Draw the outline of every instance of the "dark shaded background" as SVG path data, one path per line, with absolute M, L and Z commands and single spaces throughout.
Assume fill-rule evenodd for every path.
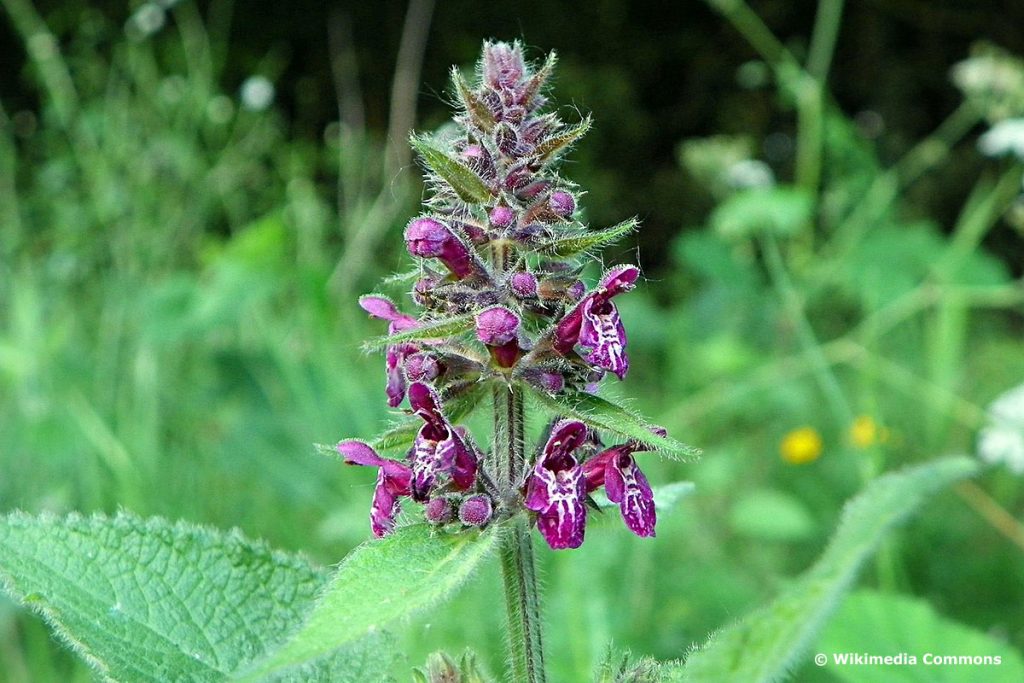
M 557 83 L 559 104 L 594 112 L 597 124 L 566 173 L 590 191 L 587 203 L 592 223 L 606 224 L 637 213 L 645 220 L 639 239 L 647 267 L 663 264 L 665 250 L 658 248 L 683 226 L 699 223 L 712 203 L 682 172 L 675 157 L 680 140 L 713 133 L 745 133 L 760 141 L 772 133 L 790 134 L 793 118 L 781 115 L 772 87 L 746 89 L 737 84 L 737 68 L 757 56 L 742 37 L 704 3 L 629 2 L 614 0 L 575 3 L 526 0 L 512 4 L 439 0 L 435 6 L 425 58 L 419 102 L 418 128 L 433 128 L 450 115 L 444 93 L 450 64 L 472 64 L 483 38 L 522 39 L 537 57 L 552 48 L 562 57 Z M 884 123 L 876 142 L 883 162 L 891 161 L 942 120 L 961 101 L 948 76 L 950 66 L 966 56 L 973 42 L 983 37 L 1015 53 L 1024 53 L 1024 2 L 876 0 L 847 3 L 829 82 L 838 104 L 849 114 L 876 111 Z M 405 2 L 284 3 L 268 0 L 208 5 L 204 9 L 230 17 L 230 40 L 224 70 L 228 93 L 255 71 L 274 65 L 279 102 L 285 109 L 293 136 L 317 140 L 338 112 L 330 64 L 328 22 L 348 21 L 358 61 L 359 81 L 367 126 L 383 137 L 387 124 L 389 92 L 406 9 Z M 982 160 L 969 150 L 969 141 L 946 177 L 929 179 L 918 190 L 948 229 Z M 36 107 L 22 47 L 7 24 L 0 23 L 0 96 L 12 109 Z M 814 21 L 815 2 L 754 1 L 750 5 L 799 57 L 803 52 Z M 57 35 L 66 35 L 81 18 L 81 4 L 48 2 L 37 5 Z M 1024 254 L 1014 254 L 1006 231 L 997 231 L 990 246 L 1018 271 Z M 123 2 L 89 3 L 115 22 L 127 14 Z M 790 161 L 784 145 L 769 160 L 781 177 L 786 177 Z

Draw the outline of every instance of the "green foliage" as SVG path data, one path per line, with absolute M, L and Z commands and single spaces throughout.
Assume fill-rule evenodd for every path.
M 493 549 L 497 535 L 493 531 L 479 534 L 444 535 L 426 524 L 402 527 L 384 539 L 369 541 L 349 554 L 331 578 L 300 628 L 291 635 L 286 643 L 263 660 L 241 674 L 239 680 L 256 680 L 269 674 L 289 671 L 318 661 L 395 619 L 435 605 L 447 597 L 462 584 Z
M 969 683 L 979 680 L 1009 683 L 1024 680 L 1024 656 L 995 637 L 942 616 L 925 600 L 904 595 L 867 590 L 851 593 L 817 640 L 816 650 L 827 654 L 848 652 L 887 655 L 909 654 L 917 657 L 917 664 L 912 666 L 834 666 L 831 657 L 826 667 L 835 678 L 852 683 Z M 1000 664 L 937 664 L 923 661 L 925 654 L 944 656 L 1000 657 Z
M 596 429 L 609 432 L 642 442 L 664 455 L 682 460 L 694 460 L 702 454 L 700 449 L 682 443 L 671 437 L 664 437 L 651 432 L 651 426 L 631 411 L 604 398 L 588 393 L 575 393 L 567 391 L 551 394 L 535 388 L 525 382 L 521 385 L 526 387 L 538 402 L 554 413 L 574 417 Z
M 438 340 L 449 338 L 473 329 L 474 320 L 472 315 L 466 314 L 450 318 L 435 320 L 412 329 L 390 335 L 373 338 L 366 341 L 363 345 L 364 350 L 369 351 L 381 350 L 390 345 L 413 341 Z
M 576 234 L 570 234 L 547 243 L 541 248 L 541 252 L 549 256 L 557 258 L 570 258 L 586 252 L 595 251 L 614 243 L 637 228 L 638 224 L 637 218 L 633 218 L 622 222 L 612 227 L 594 231 L 583 231 Z
M 918 508 L 924 500 L 949 484 L 976 474 L 979 469 L 977 463 L 966 458 L 946 458 L 880 477 L 846 507 L 841 523 L 820 560 L 769 606 L 712 635 L 706 644 L 689 655 L 685 665 L 668 669 L 674 680 L 760 682 L 783 680 L 792 671 L 867 559 L 890 530 Z
M 264 544 L 250 542 L 237 532 L 225 532 L 157 519 L 144 520 L 122 513 L 115 517 L 35 517 L 16 513 L 0 520 L 0 579 L 9 593 L 44 618 L 66 644 L 87 660 L 104 680 L 156 683 L 173 679 L 224 681 L 233 670 L 280 642 L 282 635 L 298 627 L 326 581 L 325 573 L 298 556 L 269 550 Z M 366 640 L 351 640 L 347 649 L 287 679 L 361 682 L 383 680 L 391 663 L 388 638 L 379 633 Z
M 424 137 L 414 136 L 410 138 L 410 143 L 423 160 L 429 169 L 444 179 L 455 191 L 462 200 L 469 203 L 483 203 L 492 199 L 491 192 L 477 174 L 464 164 L 450 156 Z

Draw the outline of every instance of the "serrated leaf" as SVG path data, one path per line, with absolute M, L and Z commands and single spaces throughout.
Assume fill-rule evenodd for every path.
M 574 234 L 550 241 L 540 246 L 538 250 L 542 255 L 558 258 L 568 258 L 583 253 L 598 249 L 615 242 L 637 228 L 639 221 L 634 217 L 609 228 Z
M 464 164 L 434 146 L 423 137 L 412 136 L 411 144 L 427 165 L 436 173 L 447 182 L 461 199 L 466 202 L 475 204 L 486 203 L 493 198 L 489 189 L 474 171 Z
M 801 663 L 800 658 L 847 590 L 863 564 L 890 530 L 916 510 L 925 499 L 943 487 L 976 474 L 980 465 L 968 457 L 953 457 L 933 461 L 878 478 L 847 505 L 837 530 L 826 549 L 815 565 L 789 586 L 788 590 L 769 606 L 714 634 L 703 647 L 691 653 L 684 665 L 664 668 L 669 681 L 705 681 L 751 683 L 783 680 L 792 669 Z
M 8 593 L 41 616 L 72 649 L 91 664 L 103 680 L 162 683 L 169 680 L 224 681 L 232 670 L 281 642 L 283 635 L 296 628 L 326 581 L 326 573 L 297 556 L 274 551 L 235 532 L 224 532 L 158 519 L 145 520 L 123 513 L 115 517 L 35 517 L 17 513 L 0 518 L 0 581 Z M 384 679 L 391 662 L 390 647 L 379 633 L 372 643 L 352 641 L 350 648 L 300 672 L 302 680 L 372 681 Z
M 573 144 L 590 130 L 592 122 L 591 116 L 588 114 L 580 123 L 570 127 L 560 133 L 555 134 L 538 144 L 534 152 L 535 157 L 542 162 L 546 162 L 563 150 Z
M 928 602 L 911 596 L 867 590 L 854 593 L 847 598 L 814 647 L 829 658 L 825 667 L 832 676 L 851 683 L 971 683 L 981 679 L 992 682 L 1018 683 L 1024 680 L 1024 658 L 1019 651 L 988 634 L 939 615 Z M 905 653 L 917 657 L 917 665 L 893 666 L 858 666 L 838 663 L 835 657 L 846 653 L 893 655 Z M 922 661 L 926 653 L 936 656 L 958 656 L 999 657 L 999 664 L 947 665 Z
M 663 513 L 670 511 L 683 499 L 695 491 L 695 486 L 693 482 L 676 482 L 652 488 L 655 506 L 658 512 Z M 590 495 L 593 501 L 602 509 L 619 507 L 617 503 L 612 503 L 604 492 L 599 490 Z
M 537 400 L 555 413 L 576 418 L 594 428 L 610 432 L 645 443 L 653 449 L 669 457 L 691 462 L 700 456 L 701 450 L 683 443 L 673 438 L 658 436 L 650 431 L 650 425 L 630 410 L 598 396 L 583 392 L 564 391 L 553 395 L 536 388 L 525 382 L 520 385 L 525 387 Z
M 381 350 L 394 344 L 451 337 L 473 329 L 474 319 L 470 313 L 458 316 L 424 323 L 417 327 L 402 332 L 372 338 L 363 343 L 362 348 L 368 352 Z
M 424 523 L 401 528 L 385 538 L 364 543 L 347 556 L 339 567 L 305 622 L 281 648 L 235 680 L 256 681 L 269 674 L 287 670 L 315 661 L 390 621 L 426 608 L 446 598 L 465 581 L 491 551 L 498 536 L 495 529 L 483 533 L 441 534 Z
M 493 112 L 487 106 L 465 81 L 458 67 L 452 67 L 452 73 L 451 77 L 457 93 L 464 107 L 474 123 L 483 130 L 488 132 L 492 130 L 496 122 Z

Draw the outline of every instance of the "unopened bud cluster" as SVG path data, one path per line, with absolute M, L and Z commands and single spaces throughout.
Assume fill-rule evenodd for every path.
M 423 213 L 408 222 L 403 235 L 407 251 L 418 261 L 419 273 L 409 298 L 422 310 L 416 316 L 403 312 L 390 298 L 374 295 L 363 297 L 359 304 L 373 317 L 387 321 L 393 339 L 386 351 L 388 405 L 399 408 L 407 398 L 411 411 L 423 422 L 404 461 L 381 458 L 367 443 L 346 440 L 337 447 L 348 463 L 379 467 L 371 515 L 373 533 L 382 536 L 393 529 L 401 498 L 425 504 L 425 517 L 432 524 L 482 526 L 525 509 L 532 511 L 542 534 L 553 548 L 577 547 L 583 540 L 587 495 L 602 485 L 620 507 L 628 527 L 641 536 L 653 536 L 655 519 L 652 491 L 632 455 L 647 448 L 635 441 L 602 450 L 596 434 L 580 420 L 561 420 L 552 426 L 546 445 L 508 496 L 508 485 L 489 475 L 489 455 L 480 449 L 464 428 L 451 424 L 449 405 L 482 384 L 526 384 L 549 394 L 593 392 L 607 372 L 623 379 L 629 369 L 625 331 L 613 299 L 633 288 L 640 274 L 634 265 L 614 265 L 590 290 L 578 276 L 589 258 L 588 228 L 577 221 L 579 191 L 554 171 L 557 160 L 589 128 L 589 119 L 570 126 L 545 109 L 544 88 L 554 66 L 553 54 L 538 70 L 525 63 L 520 44 L 485 43 L 476 86 L 470 86 L 456 69 L 452 77 L 459 104 L 454 135 L 412 140 L 427 169 L 428 198 Z M 519 509 L 509 509 L 509 500 L 518 500 Z

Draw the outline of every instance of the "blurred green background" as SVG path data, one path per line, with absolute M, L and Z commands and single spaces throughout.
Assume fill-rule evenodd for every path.
M 555 48 L 561 56 L 553 98 L 566 114 L 592 111 L 597 125 L 562 170 L 585 189 L 585 217 L 597 227 L 639 214 L 644 229 L 605 259 L 639 259 L 648 281 L 621 301 L 634 369 L 614 391 L 706 455 L 698 465 L 647 461 L 651 481 L 695 480 L 698 491 L 659 523 L 657 541 L 638 541 L 615 521 L 595 523 L 580 551 L 542 555 L 553 680 L 586 680 L 609 643 L 668 660 L 777 593 L 819 553 L 847 499 L 879 472 L 953 452 L 973 452 L 991 400 L 1024 381 L 1024 204 L 1021 193 L 1024 102 L 1024 7 L 1017 4 L 897 1 L 704 3 L 430 3 L 38 2 L 0 1 L 0 510 L 137 512 L 230 527 L 331 564 L 367 537 L 373 474 L 320 457 L 311 444 L 372 435 L 386 424 L 383 359 L 361 354 L 359 342 L 383 329 L 364 318 L 354 300 L 407 260 L 400 235 L 423 193 L 404 138 L 410 128 L 435 129 L 448 117 L 447 70 L 451 63 L 469 70 L 484 38 L 524 39 L 534 59 Z M 862 586 L 925 598 L 936 612 L 1024 649 L 1024 485 L 999 469 L 940 498 L 884 548 Z M 492 671 L 500 671 L 503 645 L 494 566 L 456 600 L 399 628 L 411 668 L 433 650 L 474 647 Z M 0 599 L 0 680 L 89 680 L 88 671 L 50 639 L 42 624 Z M 799 680 L 833 680 L 829 671 L 799 670 Z

